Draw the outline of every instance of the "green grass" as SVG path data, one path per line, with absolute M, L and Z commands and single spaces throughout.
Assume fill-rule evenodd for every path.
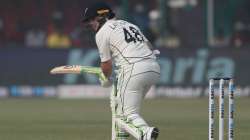
M 76 100 L 36 99 L 8 99 L 6 100 L 0 100 L 0 140 L 110 140 L 111 130 L 111 114 L 108 100 Z M 204 140 L 208 139 L 208 104 L 207 99 L 159 99 L 155 100 L 145 100 L 142 110 L 142 114 L 149 124 L 159 127 L 161 132 L 160 135 L 159 140 Z M 250 98 L 240 98 L 236 100 L 235 127 L 235 140 L 249 140 L 250 136 Z

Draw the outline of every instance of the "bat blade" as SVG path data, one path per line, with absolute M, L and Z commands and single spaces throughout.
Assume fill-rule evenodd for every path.
M 81 67 L 78 65 L 67 65 L 65 66 L 61 66 L 53 68 L 50 72 L 50 74 L 80 74 L 81 70 Z
M 95 74 L 100 75 L 98 74 L 102 73 L 101 69 L 98 67 L 85 66 L 77 65 L 67 65 L 65 66 L 61 66 L 53 68 L 50 72 L 50 74 L 77 74 L 88 73 Z

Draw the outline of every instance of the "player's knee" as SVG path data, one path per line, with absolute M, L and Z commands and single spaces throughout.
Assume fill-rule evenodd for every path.
M 126 116 L 125 117 L 127 122 L 130 122 L 135 125 L 139 127 L 140 125 L 140 127 L 147 126 L 147 124 L 141 116 L 137 113 L 133 114 L 130 114 Z
M 138 119 L 139 118 L 141 118 L 139 114 L 135 113 L 126 115 L 123 116 L 124 120 L 125 120 L 129 122 L 132 122 Z
M 134 120 L 141 117 L 140 116 L 140 115 L 136 113 L 132 113 L 134 114 L 130 114 L 126 115 L 126 118 L 129 120 Z
M 131 106 L 129 107 L 124 107 L 124 111 L 123 111 L 125 116 L 127 116 L 133 114 L 139 114 L 139 107 Z

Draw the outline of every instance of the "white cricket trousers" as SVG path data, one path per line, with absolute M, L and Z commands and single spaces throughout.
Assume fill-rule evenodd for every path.
M 160 77 L 160 67 L 155 59 L 148 59 L 130 65 L 121 69 L 119 72 L 116 86 L 114 86 L 111 95 L 112 122 L 112 140 L 127 140 L 129 135 L 129 134 L 136 138 L 136 139 L 140 140 L 147 131 L 149 127 L 145 121 L 140 115 L 140 109 L 142 101 L 149 90 L 151 86 L 157 83 Z

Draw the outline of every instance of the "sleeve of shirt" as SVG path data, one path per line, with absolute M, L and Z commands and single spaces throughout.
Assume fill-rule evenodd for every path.
M 111 59 L 111 55 L 110 46 L 109 39 L 109 35 L 105 34 L 104 34 L 103 30 L 102 32 L 98 32 L 96 35 L 96 42 L 98 49 L 101 61 L 102 62 L 103 62 L 107 61 Z M 107 34 L 108 32 L 107 30 L 107 32 L 105 31 Z

